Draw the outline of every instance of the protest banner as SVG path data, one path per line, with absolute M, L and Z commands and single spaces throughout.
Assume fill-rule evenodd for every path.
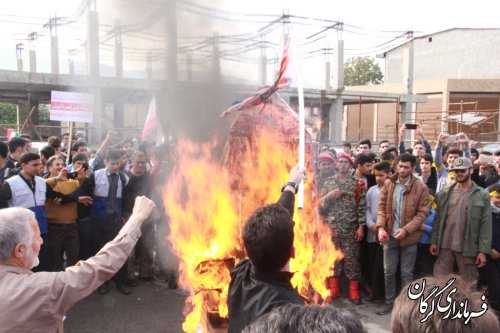
M 93 119 L 94 105 L 94 96 L 91 94 L 72 92 L 51 91 L 50 120 L 57 121 L 63 121 L 92 123 Z

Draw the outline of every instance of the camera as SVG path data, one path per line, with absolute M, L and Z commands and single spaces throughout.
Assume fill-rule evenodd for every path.
M 457 141 L 457 135 L 448 135 L 447 139 L 446 140 L 447 142 L 452 143 Z
M 76 171 L 72 172 L 69 172 L 66 176 L 67 179 L 77 179 L 78 177 L 78 172 Z
M 409 130 L 413 130 L 417 129 L 417 124 L 411 124 L 407 123 L 406 125 L 405 123 L 405 128 Z

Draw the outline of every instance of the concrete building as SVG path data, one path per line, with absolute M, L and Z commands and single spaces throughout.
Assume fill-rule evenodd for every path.
M 491 79 L 500 78 L 500 39 L 500 29 L 479 29 L 455 28 L 419 37 L 413 39 L 414 59 L 414 70 L 413 77 L 415 81 L 451 79 Z M 401 83 L 404 79 L 404 72 L 403 68 L 407 68 L 407 59 L 405 59 L 405 52 L 408 42 L 384 53 L 385 63 L 385 69 L 384 84 Z
M 346 87 L 351 91 L 365 91 L 393 93 L 401 93 L 407 89 L 406 82 L 409 63 L 413 61 L 413 93 L 427 97 L 427 101 L 422 103 L 413 103 L 408 120 L 414 122 L 420 122 L 428 139 L 435 141 L 439 132 L 444 131 L 453 134 L 460 132 L 468 133 L 471 139 L 482 143 L 499 141 L 500 77 L 500 29 L 466 29 L 456 28 L 416 38 L 384 53 L 385 63 L 385 82 L 381 85 Z M 357 141 L 361 138 L 368 138 L 374 141 L 386 139 L 396 142 L 401 113 L 398 103 L 350 105 L 344 108 L 345 140 Z M 408 56 L 410 47 L 413 47 L 413 59 Z

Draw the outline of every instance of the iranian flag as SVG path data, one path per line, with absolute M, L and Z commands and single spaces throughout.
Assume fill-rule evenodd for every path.
M 164 137 L 159 117 L 158 117 L 156 109 L 156 101 L 154 97 L 150 102 L 144 128 L 142 132 L 141 138 L 142 142 L 146 142 L 155 143 L 156 146 L 158 146 L 164 142 Z
M 13 129 L 7 129 L 7 140 L 11 140 L 13 137 L 17 137 L 20 136 L 21 133 L 18 132 Z

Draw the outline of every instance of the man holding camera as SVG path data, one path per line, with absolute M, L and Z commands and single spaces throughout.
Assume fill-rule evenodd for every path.
M 422 171 L 420 167 L 420 160 L 426 153 L 430 154 L 432 153 L 430 144 L 426 138 L 422 129 L 420 125 L 416 124 L 404 123 L 400 129 L 399 153 L 403 155 L 406 151 L 405 143 L 404 142 L 407 130 L 415 130 L 415 134 L 419 137 L 419 140 L 414 143 L 412 150 L 412 154 L 416 157 L 417 161 L 415 169 L 415 172 L 420 175 Z
M 73 202 L 61 205 L 53 201 L 47 201 L 46 206 L 48 229 L 49 267 L 49 271 L 63 271 L 63 253 L 65 253 L 67 258 L 66 267 L 73 266 L 79 259 L 79 239 L 76 221 L 78 217 L 78 206 L 76 202 Z M 82 168 L 77 171 L 77 179 L 70 179 L 63 157 L 59 155 L 55 155 L 48 159 L 47 165 L 49 173 L 49 178 L 45 180 L 47 184 L 56 191 L 65 194 L 69 194 L 80 188 L 80 182 L 84 181 L 86 177 Z M 87 204 L 91 204 L 91 199 L 88 197 Z

